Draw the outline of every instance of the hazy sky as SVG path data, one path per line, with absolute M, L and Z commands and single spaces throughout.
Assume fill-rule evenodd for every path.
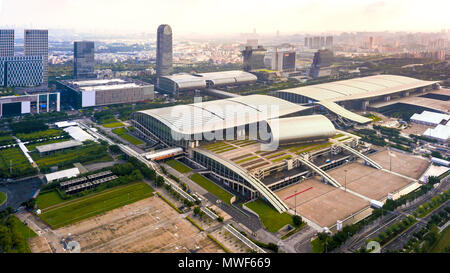
M 278 29 L 282 33 L 344 31 L 382 31 L 386 30 L 425 31 L 439 31 L 444 28 L 450 28 L 450 0 L 444 0 L 308 0 L 143 0 L 0 0 L 0 26 L 10 25 L 46 28 L 71 28 L 82 31 L 95 30 L 146 32 L 154 32 L 159 24 L 164 23 L 170 24 L 175 32 L 182 33 L 194 32 L 208 34 L 252 32 L 254 28 L 260 33 L 273 33 Z

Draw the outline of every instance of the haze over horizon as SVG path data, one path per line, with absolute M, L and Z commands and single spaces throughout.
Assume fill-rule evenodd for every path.
M 85 32 L 155 32 L 158 25 L 163 23 L 170 24 L 179 34 L 186 33 L 217 34 L 250 33 L 255 29 L 259 34 L 275 33 L 278 29 L 282 34 L 291 33 L 326 32 L 383 31 L 434 32 L 450 28 L 450 1 L 442 0 L 432 0 L 426 1 L 412 0 L 408 1 L 402 0 L 383 1 L 377 0 L 345 0 L 341 1 L 325 0 L 280 0 L 276 1 L 260 0 L 231 0 L 227 1 L 211 0 L 168 0 L 164 1 L 132 0 L 125 1 L 116 0 L 0 0 L 0 27 L 8 26 L 59 29 L 72 29 Z

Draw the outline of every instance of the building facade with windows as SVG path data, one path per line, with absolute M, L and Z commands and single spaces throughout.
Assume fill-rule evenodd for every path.
M 0 86 L 5 87 L 28 87 L 41 85 L 43 82 L 43 63 L 42 56 L 13 56 L 11 57 L 0 57 Z
M 0 29 L 0 57 L 5 56 L 14 56 L 14 30 L 10 29 Z
M 43 65 L 43 84 L 48 84 L 48 30 L 35 30 L 37 29 L 30 30 L 28 29 L 24 31 L 24 50 L 25 56 L 41 56 Z

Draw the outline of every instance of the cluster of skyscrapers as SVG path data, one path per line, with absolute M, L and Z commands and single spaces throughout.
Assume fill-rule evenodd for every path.
M 14 30 L 0 30 L 0 86 L 5 87 L 24 87 L 44 85 L 45 86 L 48 82 L 48 30 L 24 30 L 24 56 L 16 56 L 14 52 Z
M 304 44 L 306 48 L 313 49 L 324 49 L 322 48 L 328 49 L 332 49 L 333 47 L 333 36 L 317 36 L 313 37 L 305 37 L 305 41 Z

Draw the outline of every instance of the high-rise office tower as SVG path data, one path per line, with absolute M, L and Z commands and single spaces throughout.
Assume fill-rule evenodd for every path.
M 169 75 L 173 72 L 172 63 L 172 53 L 173 55 L 172 46 L 172 30 L 170 26 L 166 24 L 158 26 L 157 35 L 157 46 L 156 67 L 156 71 L 157 77 L 165 76 Z
M 369 49 L 373 49 L 374 44 L 374 40 L 373 36 L 370 36 L 369 39 Z
M 326 38 L 325 47 L 328 49 L 332 49 L 333 47 L 333 36 L 327 36 Z
M 309 48 L 312 49 L 313 47 L 313 39 L 311 36 L 308 40 Z
M 307 47 L 308 47 L 308 37 L 305 37 L 304 40 L 304 46 Z
M 245 71 L 249 71 L 257 69 L 262 69 L 265 67 L 264 60 L 265 55 L 266 51 L 262 46 L 258 46 L 257 48 L 253 48 L 252 46 L 246 46 L 246 48 L 242 51 L 241 52 L 243 56 L 243 67 Z
M 43 83 L 44 85 L 48 84 L 48 30 L 24 30 L 24 50 L 25 56 L 42 56 L 43 62 Z
M 0 29 L 0 57 L 7 57 L 14 56 L 14 30 L 6 29 Z
M 94 70 L 95 62 L 95 56 L 94 58 L 95 51 L 95 46 L 94 42 L 90 41 L 81 41 L 77 42 L 74 42 L 74 77 L 77 79 L 84 79 L 95 78 Z

